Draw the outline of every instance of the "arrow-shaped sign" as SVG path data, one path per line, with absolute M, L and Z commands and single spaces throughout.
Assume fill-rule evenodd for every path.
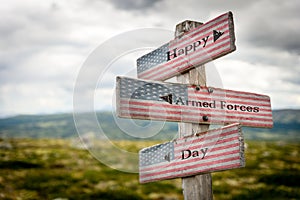
M 193 29 L 186 33 L 181 37 L 170 41 L 157 49 L 141 57 L 137 61 L 137 70 L 138 78 L 153 80 L 165 80 L 193 68 L 227 54 L 235 50 L 235 41 L 233 19 L 232 13 L 228 12 L 208 22 Z
M 244 154 L 244 147 L 243 136 L 239 124 L 233 124 L 218 129 L 210 130 L 205 133 L 200 134 L 178 139 L 174 141 L 165 143 L 142 149 L 139 153 L 139 170 L 140 182 L 143 183 L 188 176 L 205 173 L 243 167 L 245 165 Z
M 196 123 L 216 124 L 233 123 L 237 122 L 244 126 L 261 127 L 272 127 L 273 123 L 271 106 L 269 96 L 252 93 L 209 87 L 202 87 L 194 85 L 160 82 L 142 80 L 125 77 L 117 77 L 117 89 L 116 93 L 117 101 L 117 112 L 120 117 L 129 118 L 170 121 Z

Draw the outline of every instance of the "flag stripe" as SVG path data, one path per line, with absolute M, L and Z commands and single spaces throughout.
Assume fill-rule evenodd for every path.
M 180 122 L 205 123 L 231 123 L 236 121 L 239 122 L 245 126 L 266 127 L 272 127 L 273 123 L 272 114 L 268 112 L 257 114 L 248 114 L 246 117 L 244 112 L 237 112 L 233 113 L 231 112 L 218 109 L 219 110 L 212 110 L 208 108 L 198 108 L 182 106 L 172 107 L 166 104 L 162 103 L 159 106 L 156 102 L 148 103 L 143 103 L 143 106 L 138 106 L 139 102 L 135 102 L 132 100 L 128 100 L 128 105 L 125 104 L 124 101 L 120 101 L 123 105 L 119 107 L 119 116 L 124 117 L 131 118 L 146 119 L 163 120 Z M 206 122 L 201 118 L 205 115 L 210 119 Z

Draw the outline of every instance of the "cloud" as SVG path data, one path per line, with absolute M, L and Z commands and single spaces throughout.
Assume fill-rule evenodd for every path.
M 248 22 L 239 24 L 240 28 L 241 26 L 240 32 L 241 30 L 242 39 L 248 44 L 254 45 L 258 47 L 273 48 L 279 50 L 287 51 L 299 55 L 300 53 L 300 41 L 298 40 L 298 36 L 300 31 L 299 20 L 300 15 L 298 9 L 300 6 L 300 2 L 295 0 L 290 1 L 273 1 L 271 6 L 269 1 L 260 1 L 257 3 L 252 5 L 251 9 L 246 9 L 241 18 Z
M 89 96 L 103 100 L 104 105 L 110 105 L 112 97 L 108 97 L 114 85 L 115 76 L 125 74 L 135 69 L 135 61 L 137 57 L 153 48 L 158 47 L 172 39 L 176 24 L 187 19 L 205 22 L 225 12 L 232 11 L 234 18 L 237 50 L 232 53 L 213 62 L 215 64 L 225 85 L 229 89 L 237 89 L 270 94 L 275 108 L 292 107 L 300 107 L 299 96 L 299 89 L 300 62 L 299 55 L 300 43 L 298 39 L 299 27 L 299 0 L 284 1 L 275 0 L 268 0 L 244 2 L 236 0 L 226 2 L 218 0 L 214 1 L 208 1 L 188 0 L 184 2 L 178 0 L 170 1 L 165 0 L 147 1 L 122 1 L 118 0 L 108 1 L 96 1 L 78 0 L 70 2 L 60 1 L 43 2 L 36 0 L 23 1 L 17 0 L 12 0 L 0 6 L 0 103 L 0 112 L 5 114 L 14 113 L 34 113 L 43 112 L 72 111 L 73 88 L 85 62 L 97 48 L 116 36 L 123 35 L 137 28 L 151 27 L 162 32 L 155 34 L 146 34 L 146 32 L 136 34 L 134 38 L 122 38 L 112 46 L 108 46 L 90 62 L 92 68 L 81 83 L 81 89 Z M 107 62 L 113 63 L 106 71 L 103 77 L 99 77 L 99 69 Z M 136 52 L 120 52 L 118 48 L 127 47 L 135 47 Z M 133 45 L 138 45 L 141 49 Z
M 40 113 L 44 114 L 46 113 L 65 112 L 69 112 L 72 108 L 72 100 L 69 96 L 70 91 L 67 91 L 60 87 L 54 87 L 52 84 L 40 82 L 39 84 L 32 83 L 16 84 L 7 84 L 0 87 L 1 98 L 0 99 L 0 104 L 1 116 L 20 114 L 35 114 Z
M 149 1 L 141 0 L 129 0 L 125 1 L 121 0 L 112 0 L 110 1 L 116 8 L 126 10 L 137 10 L 143 12 L 141 11 L 146 10 L 153 7 L 156 4 L 162 0 L 153 0 Z

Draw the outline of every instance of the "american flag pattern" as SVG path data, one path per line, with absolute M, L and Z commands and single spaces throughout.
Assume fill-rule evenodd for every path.
M 144 149 L 144 150 L 140 152 L 140 156 L 139 165 L 143 167 L 143 166 L 147 166 L 152 165 L 166 161 L 170 161 L 169 162 L 174 159 L 174 143 L 172 142 L 167 142 L 167 143 L 156 145 L 150 148 Z
M 123 99 L 130 99 L 134 100 L 134 99 L 147 101 L 158 101 L 165 102 L 162 97 L 166 96 L 171 94 L 173 98 L 172 103 L 176 103 L 174 102 L 176 98 L 176 97 L 180 97 L 184 100 L 186 101 L 188 99 L 187 94 L 188 96 L 188 91 L 186 86 L 185 85 L 175 84 L 169 84 L 153 82 L 147 82 L 142 80 L 126 78 L 122 78 L 121 80 L 120 78 L 120 97 Z
M 116 92 L 117 106 L 117 113 L 119 117 L 141 119 L 169 121 L 193 123 L 220 124 L 239 123 L 244 126 L 271 128 L 273 124 L 271 105 L 269 96 L 259 94 L 244 92 L 209 87 L 201 87 L 194 85 L 160 82 L 136 79 L 125 77 L 117 77 L 117 88 Z M 259 108 L 258 112 L 253 112 L 254 107 Z M 172 97 L 168 102 L 166 96 Z
M 143 183 L 189 176 L 204 173 L 214 172 L 243 167 L 245 166 L 244 145 L 243 136 L 239 124 L 235 123 L 221 128 L 210 130 L 206 132 L 183 138 L 179 138 L 174 141 L 142 149 L 139 153 L 139 158 L 140 162 L 139 167 L 139 178 L 141 183 Z M 188 150 L 191 152 L 199 152 L 193 156 L 184 155 L 184 160 L 182 154 Z M 205 149 L 205 156 L 201 153 L 201 149 Z
M 232 13 L 228 12 L 212 20 L 189 31 L 180 38 L 174 39 L 155 50 L 137 59 L 137 72 L 138 78 L 152 80 L 165 80 L 170 78 L 183 72 L 220 57 L 232 52 L 236 49 L 235 45 L 235 41 L 233 19 Z M 167 52 L 171 52 L 176 48 L 177 50 L 182 49 L 189 45 L 196 43 L 198 41 L 202 41 L 195 51 L 190 51 L 187 55 L 183 54 L 172 59 L 168 59 L 168 55 Z M 202 39 L 208 37 L 208 39 L 205 43 Z
M 137 59 L 137 70 L 138 74 L 139 74 L 150 69 L 151 68 L 164 62 L 167 62 L 167 53 L 169 50 L 169 45 L 168 43 L 164 45 L 153 51 L 149 53 L 145 56 L 140 57 L 142 58 Z

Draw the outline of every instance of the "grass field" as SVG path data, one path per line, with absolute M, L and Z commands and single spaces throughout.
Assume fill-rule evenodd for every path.
M 46 139 L 40 139 L 36 140 L 30 139 L 0 139 L 0 199 L 58 199 L 62 200 L 83 199 L 134 199 L 155 199 L 159 200 L 166 199 L 183 199 L 180 179 L 168 180 L 140 185 L 138 181 L 138 174 L 121 172 L 110 168 L 104 165 L 94 158 L 87 150 L 75 148 L 70 140 Z M 300 199 L 300 143 L 274 142 L 262 142 L 246 141 L 246 167 L 244 168 L 213 173 L 213 187 L 214 199 L 220 200 L 227 199 L 270 199 L 274 200 L 278 199 Z M 115 141 L 115 144 L 131 151 L 136 152 L 142 147 L 161 142 L 151 142 Z

